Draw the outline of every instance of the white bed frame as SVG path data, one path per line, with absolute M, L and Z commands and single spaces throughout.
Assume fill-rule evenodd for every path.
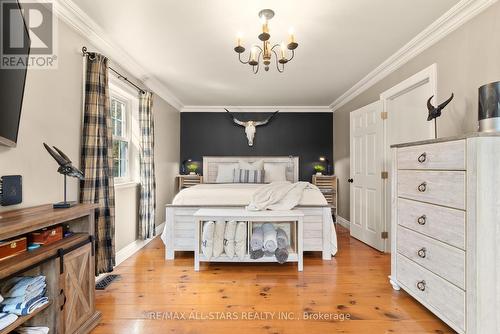
M 196 206 L 174 205 L 171 204 L 166 206 L 165 240 L 166 248 L 165 256 L 167 260 L 175 259 L 175 251 L 195 251 L 195 238 L 196 234 L 194 213 L 200 209 L 208 207 L 224 209 L 231 208 L 235 208 L 235 206 Z M 330 224 L 331 208 L 327 205 L 320 205 L 316 206 L 299 206 L 294 209 L 304 212 L 303 229 L 303 251 L 321 251 L 323 260 L 331 260 L 331 241 L 332 227 Z M 299 173 L 299 158 L 291 156 L 287 157 L 277 157 L 203 157 L 203 169 L 204 183 L 214 183 L 216 178 L 218 165 L 236 163 L 240 160 L 251 162 L 262 160 L 266 163 L 279 164 L 284 164 L 286 167 L 286 176 L 288 181 L 293 182 L 297 182 Z

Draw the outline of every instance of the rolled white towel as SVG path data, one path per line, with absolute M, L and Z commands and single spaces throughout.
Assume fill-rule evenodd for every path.
M 224 246 L 224 236 L 225 228 L 226 224 L 225 221 L 217 221 L 215 224 L 214 238 L 213 251 L 213 257 L 218 257 L 223 254 Z
M 203 224 L 202 239 L 202 244 L 201 246 L 202 252 L 207 259 L 211 258 L 213 254 L 213 240 L 214 236 L 215 224 L 213 221 L 208 221 Z
M 19 334 L 48 334 L 49 332 L 49 328 L 47 327 L 20 327 L 16 328 L 15 332 Z
M 276 230 L 275 229 L 272 223 L 266 223 L 262 225 L 262 226 L 264 237 L 264 251 L 266 251 L 274 254 L 274 253 L 277 248 Z
M 232 259 L 234 257 L 235 253 L 235 241 L 236 225 L 236 221 L 230 221 L 226 223 L 226 226 L 224 236 L 224 251 L 227 256 Z
M 262 227 L 258 226 L 260 227 L 254 227 L 252 233 L 250 244 L 251 248 L 253 251 L 262 250 L 263 248 L 264 236 Z
M 238 222 L 237 224 L 235 236 L 235 253 L 238 258 L 242 260 L 245 258 L 246 253 L 247 225 L 245 222 Z

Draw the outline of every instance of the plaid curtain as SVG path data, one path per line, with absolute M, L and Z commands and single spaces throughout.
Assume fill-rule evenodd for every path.
M 81 167 L 86 179 L 80 183 L 80 203 L 97 203 L 98 207 L 95 214 L 95 242 L 96 276 L 102 273 L 111 272 L 115 264 L 115 246 L 114 242 L 115 232 L 115 217 L 114 184 L 112 166 L 112 127 L 109 103 L 108 70 L 108 59 L 99 54 L 90 54 L 87 58 L 85 85 L 85 99 L 83 132 L 81 152 Z
M 156 197 L 155 190 L 156 186 L 155 181 L 154 152 L 154 116 L 152 110 L 152 92 L 146 92 L 140 96 L 139 113 L 140 137 L 140 208 L 139 212 L 140 216 L 139 229 L 141 238 L 146 239 L 155 236 L 155 219 Z

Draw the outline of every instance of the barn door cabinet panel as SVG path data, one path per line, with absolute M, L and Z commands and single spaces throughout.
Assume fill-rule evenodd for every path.
M 47 288 L 46 296 L 49 300 L 49 304 L 24 317 L 19 317 L 17 321 L 5 329 L 0 330 L 0 334 L 9 333 L 21 325 L 49 327 L 50 333 L 63 334 L 85 334 L 90 332 L 99 322 L 101 315 L 95 308 L 94 241 L 94 218 L 96 205 L 91 204 L 80 204 L 68 209 L 53 209 L 51 205 L 46 205 L 0 213 L 0 241 L 19 237 L 44 228 L 49 228 L 62 225 L 74 234 L 65 238 L 43 246 L 33 251 L 25 252 L 0 262 L 0 286 L 9 278 L 17 276 L 28 276 L 45 275 Z

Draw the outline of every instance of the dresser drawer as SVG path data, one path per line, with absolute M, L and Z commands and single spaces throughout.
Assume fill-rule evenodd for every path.
M 465 180 L 466 176 L 464 171 L 417 171 L 401 170 L 398 174 L 398 196 L 450 207 L 460 209 L 465 209 Z
M 465 327 L 465 292 L 431 272 L 416 264 L 398 253 L 397 258 L 397 280 L 408 292 L 427 307 L 430 307 L 431 311 L 437 312 L 437 315 L 454 328 L 463 332 Z
M 398 201 L 398 224 L 405 227 L 459 248 L 465 250 L 465 212 L 460 210 L 452 209 L 425 203 L 399 198 Z
M 397 243 L 397 252 L 403 255 L 443 278 L 452 283 L 465 290 L 465 252 L 463 251 L 400 226 L 398 226 Z
M 454 141 L 439 143 L 400 148 L 397 152 L 397 169 L 427 169 L 450 170 L 466 170 L 465 147 L 465 140 L 460 140 L 458 141 Z

